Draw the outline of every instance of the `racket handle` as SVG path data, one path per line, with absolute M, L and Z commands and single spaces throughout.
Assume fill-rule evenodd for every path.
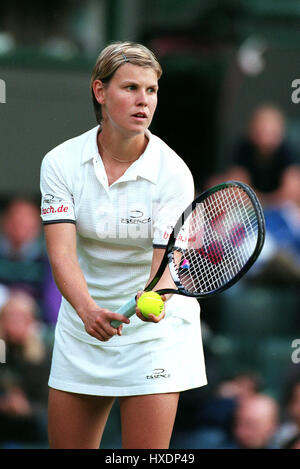
M 127 303 L 118 309 L 116 312 L 125 316 L 128 318 L 135 314 L 136 306 L 136 299 L 135 297 L 132 299 Z M 118 328 L 122 323 L 122 322 L 117 320 L 113 320 L 112 322 L 111 320 L 111 324 L 114 328 Z

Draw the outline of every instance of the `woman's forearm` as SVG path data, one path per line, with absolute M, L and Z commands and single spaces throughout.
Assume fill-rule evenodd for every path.
M 80 317 L 83 312 L 90 308 L 92 308 L 97 305 L 90 295 L 88 289 L 87 284 L 77 259 L 72 259 L 67 255 L 61 254 L 51 261 L 51 265 L 54 279 L 60 292 L 73 307 L 76 310 Z
M 114 334 L 122 335 L 122 325 L 116 329 L 111 326 L 111 321 L 114 320 L 127 323 L 131 322 L 126 317 L 120 314 L 101 307 L 94 300 L 89 293 L 87 283 L 77 258 L 76 239 L 76 230 L 75 225 L 68 223 L 48 224 L 45 228 L 45 234 L 48 254 L 54 279 L 61 293 L 73 307 L 82 321 L 84 325 L 86 332 L 93 337 L 101 341 L 108 341 Z

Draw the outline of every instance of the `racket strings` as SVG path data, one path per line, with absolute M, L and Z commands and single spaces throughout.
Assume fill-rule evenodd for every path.
M 173 258 L 178 277 L 185 290 L 194 293 L 205 293 L 219 288 L 235 277 L 251 256 L 256 246 L 258 234 L 258 223 L 255 209 L 249 196 L 241 188 L 229 187 L 212 194 L 200 204 L 197 205 L 184 224 L 185 237 L 181 234 L 179 242 L 175 244 L 177 253 Z
M 223 253 L 223 260 L 221 256 L 217 259 L 218 262 L 214 261 L 213 264 L 218 264 L 218 269 L 211 269 L 210 266 L 212 259 L 208 257 L 210 264 L 206 263 L 208 282 L 210 285 L 210 281 L 218 280 L 223 283 L 224 277 L 229 279 L 236 274 L 243 262 L 244 257 L 248 258 L 244 248 L 246 244 L 239 241 L 240 249 L 235 250 L 235 257 L 232 256 L 232 240 L 228 234 L 232 228 L 232 222 L 236 225 L 241 218 L 240 208 L 236 203 L 236 197 L 234 197 L 234 203 L 228 198 L 228 192 L 223 191 L 217 195 L 216 199 L 217 207 L 221 206 L 227 210 L 227 216 L 223 218 L 223 233 L 220 233 L 220 228 L 217 233 L 223 235 L 223 242 L 221 242 Z M 207 236 L 208 239 L 215 239 L 216 231 L 209 228 Z M 211 210 L 213 211 L 216 207 L 209 206 L 207 213 Z M 229 212 L 228 207 L 235 208 Z M 207 205 L 211 205 L 209 199 Z M 235 207 L 239 207 L 237 212 Z M 210 222 L 207 226 L 211 227 Z
M 232 277 L 236 275 L 252 254 L 253 247 L 250 246 L 249 239 L 244 233 L 253 233 L 251 218 L 256 221 L 255 213 L 253 209 L 254 218 L 249 216 L 249 209 L 246 205 L 249 199 L 245 198 L 246 194 L 240 191 L 238 194 L 244 198 L 242 202 L 237 198 L 237 190 L 227 191 L 217 194 L 217 203 L 226 208 L 227 212 L 227 216 L 223 217 L 224 221 L 223 241 L 224 251 L 223 259 L 219 266 L 218 270 L 211 270 L 207 265 L 209 275 L 208 284 L 208 288 L 211 288 L 210 280 L 215 281 L 217 287 L 225 281 L 229 281 Z M 215 233 L 210 229 L 209 237 L 214 237 Z M 235 229 L 238 228 L 240 234 L 237 238 Z M 244 224 L 239 223 L 242 219 Z
M 240 226 L 239 221 L 244 219 L 236 195 L 236 191 L 231 191 L 231 193 L 223 190 L 222 192 L 215 194 L 214 207 L 211 207 L 211 200 L 208 200 L 208 208 L 206 214 L 211 210 L 218 210 L 220 206 L 226 209 L 227 216 L 223 217 L 223 225 L 222 234 L 218 229 L 218 234 L 224 236 L 221 244 L 223 251 L 223 256 L 218 263 L 218 269 L 211 269 L 209 264 L 206 261 L 206 267 L 208 270 L 208 277 L 209 289 L 210 287 L 210 280 L 215 280 L 223 283 L 227 277 L 228 280 L 237 273 L 244 262 L 244 259 L 248 259 L 250 253 L 245 252 L 246 243 L 240 242 L 243 240 L 239 240 L 239 249 L 235 249 L 233 257 L 232 240 L 230 234 L 232 231 L 232 226 Z M 216 231 L 209 229 L 207 234 L 208 239 L 215 239 Z M 207 221 L 209 227 L 211 224 Z M 242 237 L 246 240 L 245 236 Z

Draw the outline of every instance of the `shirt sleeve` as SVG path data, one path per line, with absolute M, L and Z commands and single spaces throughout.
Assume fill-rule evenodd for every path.
M 194 199 L 195 195 L 194 184 L 193 178 L 188 168 L 184 168 L 184 170 L 175 175 L 170 176 L 168 181 L 162 185 L 157 205 L 154 210 L 153 225 L 153 248 L 166 248 L 170 236 L 176 223 L 183 212 L 187 209 Z
M 42 199 L 41 200 L 41 216 L 43 224 L 61 223 L 65 222 L 76 223 L 73 196 L 68 186 L 64 177 L 62 168 L 55 159 L 48 156 L 46 156 L 43 161 L 41 167 L 40 187 Z

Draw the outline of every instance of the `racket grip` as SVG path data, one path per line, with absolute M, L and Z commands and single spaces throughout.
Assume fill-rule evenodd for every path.
M 135 314 L 136 306 L 136 299 L 135 297 L 132 299 L 127 303 L 118 309 L 116 312 L 125 316 L 128 318 Z M 114 328 L 118 328 L 122 323 L 122 322 L 117 320 L 113 320 L 112 322 L 111 320 L 111 324 Z

